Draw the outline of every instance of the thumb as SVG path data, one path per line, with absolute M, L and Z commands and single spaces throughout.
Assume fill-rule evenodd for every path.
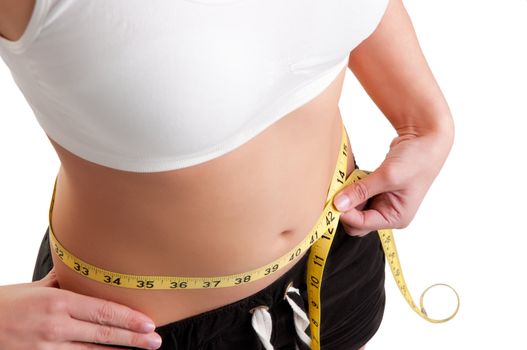
M 341 212 L 344 212 L 356 207 L 362 203 L 365 203 L 367 200 L 376 195 L 387 191 L 385 187 L 386 182 L 382 178 L 378 171 L 374 171 L 367 176 L 345 187 L 334 196 L 334 207 Z
M 34 286 L 35 285 L 43 287 L 50 287 L 59 288 L 59 284 L 56 276 L 56 272 L 54 266 L 48 273 L 47 275 L 40 280 L 34 282 Z

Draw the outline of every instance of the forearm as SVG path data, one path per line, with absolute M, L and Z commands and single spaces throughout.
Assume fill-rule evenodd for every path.
M 373 34 L 350 53 L 348 66 L 355 75 L 369 95 L 393 126 L 399 136 L 405 137 L 430 135 L 435 137 L 445 147 L 449 149 L 453 142 L 454 126 L 451 113 L 446 101 L 432 73 L 420 48 L 414 29 L 401 0 L 391 0 L 380 24 Z

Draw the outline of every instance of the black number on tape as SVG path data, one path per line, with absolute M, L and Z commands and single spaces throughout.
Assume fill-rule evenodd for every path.
M 339 174 L 341 178 L 337 178 L 337 180 L 340 184 L 344 184 L 343 180 L 341 180 L 345 178 L 345 173 L 343 171 L 339 170 Z
M 57 244 L 55 244 L 55 251 L 58 256 L 61 260 L 63 260 L 64 252 L 59 248 Z
M 74 262 L 74 270 L 75 270 L 86 276 L 90 275 L 89 274 L 89 270 L 84 266 L 83 266 L 76 262 Z
M 289 259 L 289 261 L 291 261 L 295 258 L 299 256 L 302 251 L 302 250 L 303 249 L 299 248 L 293 253 L 292 253 Z
M 119 285 L 121 284 L 120 279 L 119 277 L 114 279 L 113 282 L 111 276 L 105 275 L 104 278 L 104 282 L 106 283 Z
M 154 287 L 154 281 L 148 280 L 149 281 L 138 280 L 137 283 L 137 287 L 140 288 L 147 288 L 149 289 Z
M 315 241 L 318 240 L 319 236 L 318 238 L 318 231 L 315 231 L 315 232 L 311 237 L 310 243 L 311 245 L 314 244 Z
M 247 275 L 242 278 L 236 278 L 234 284 L 238 285 L 238 284 L 250 282 L 251 278 L 251 276 L 249 275 Z
M 183 282 L 185 281 L 181 282 L 171 282 L 170 287 L 170 288 L 174 289 L 178 288 L 183 289 L 187 288 L 187 282 Z
M 323 267 L 323 265 L 322 265 L 325 260 L 324 258 L 317 255 L 315 255 L 314 258 L 313 263 L 321 267 Z
M 326 217 L 326 224 L 329 226 L 330 225 L 332 221 L 336 219 L 333 215 L 333 212 L 331 211 L 329 211 Z
M 217 287 L 221 281 L 219 280 L 216 280 L 212 281 L 204 281 L 203 284 L 203 288 L 206 288 Z
M 276 264 L 269 268 L 266 268 L 265 271 L 264 275 L 269 275 L 269 274 L 277 271 L 279 267 L 279 264 Z
M 317 277 L 313 276 L 310 276 L 311 283 L 311 287 L 312 285 L 313 287 L 318 289 L 320 285 L 320 281 Z

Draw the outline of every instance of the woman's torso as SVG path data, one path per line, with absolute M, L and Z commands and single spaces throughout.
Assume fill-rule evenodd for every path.
M 64 149 L 50 139 L 61 161 L 52 220 L 54 232 L 63 245 L 77 256 L 93 264 L 110 270 L 129 273 L 186 276 L 218 276 L 247 271 L 264 265 L 283 255 L 301 241 L 315 224 L 325 204 L 330 182 L 334 172 L 341 140 L 342 124 L 338 103 L 345 74 L 345 68 L 333 83 L 320 95 L 302 107 L 290 113 L 244 145 L 216 159 L 183 169 L 156 173 L 140 173 L 124 172 L 85 161 Z M 118 302 L 147 313 L 159 326 L 233 302 L 256 292 L 274 281 L 292 266 L 287 266 L 276 273 L 257 281 L 236 287 L 207 290 L 150 291 L 125 289 L 108 286 L 86 279 L 67 268 L 54 256 L 58 279 L 62 288 Z M 352 152 L 348 156 L 347 175 L 353 170 Z
M 342 121 L 338 104 L 346 71 L 344 67 L 334 81 L 318 96 L 281 118 L 243 145 L 221 156 L 197 165 L 175 170 L 146 173 L 129 172 L 103 166 L 74 155 L 48 136 L 61 161 L 52 219 L 54 232 L 63 245 L 79 258 L 105 269 L 134 274 L 190 276 L 217 276 L 247 271 L 261 266 L 283 255 L 303 239 L 315 224 L 325 204 L 327 193 L 336 163 L 341 140 Z M 235 287 L 206 290 L 146 291 L 112 287 L 86 279 L 65 267 L 54 254 L 54 261 L 61 288 L 122 303 L 149 315 L 158 326 L 200 313 L 243 298 L 270 284 L 288 270 L 288 266 L 260 280 Z M 347 175 L 353 170 L 352 152 L 348 152 Z

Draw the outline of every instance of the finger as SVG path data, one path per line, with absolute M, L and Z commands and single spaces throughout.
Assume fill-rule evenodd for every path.
M 154 331 L 155 325 L 153 321 L 145 315 L 126 306 L 109 301 L 74 293 L 68 291 L 67 296 L 68 313 L 74 318 L 78 320 L 91 322 L 96 324 L 113 326 L 131 330 L 136 332 L 147 333 Z
M 373 231 L 385 228 L 390 227 L 390 223 L 382 213 L 375 209 L 360 210 L 352 209 L 345 213 L 341 214 L 339 219 L 342 223 L 347 233 L 353 236 L 363 236 Z
M 59 287 L 58 280 L 57 280 L 55 268 L 53 267 L 48 273 L 48 274 L 41 279 L 37 281 L 34 282 L 34 285 L 36 285 L 44 287 L 52 287 L 57 288 Z
M 341 212 L 345 212 L 368 200 L 370 198 L 376 195 L 391 190 L 386 186 L 386 182 L 378 172 L 374 172 L 369 175 L 345 187 L 335 195 L 333 203 L 337 210 Z
M 73 340 L 88 343 L 108 344 L 139 348 L 144 349 L 158 349 L 162 341 L 161 337 L 155 332 L 147 333 L 137 333 L 121 328 L 105 325 L 101 325 L 75 319 L 71 319 L 68 323 L 68 326 L 63 329 L 64 334 L 60 335 L 64 339 Z
M 104 350 L 115 349 L 115 347 L 111 347 L 102 345 L 94 344 L 82 343 L 78 343 L 72 342 L 74 343 L 64 343 L 63 346 L 57 346 L 56 349 L 59 350 Z

